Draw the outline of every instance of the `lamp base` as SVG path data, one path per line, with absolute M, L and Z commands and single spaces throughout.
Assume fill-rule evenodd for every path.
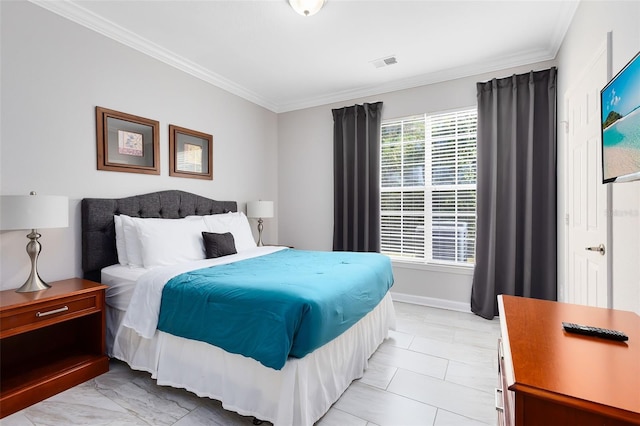
M 264 219 L 260 218 L 258 220 L 258 230 L 259 236 L 257 245 L 258 247 L 262 247 L 264 245 L 262 239 L 263 224 L 263 220 Z
M 37 269 L 37 259 L 41 249 L 41 245 L 38 240 L 41 235 L 34 229 L 32 229 L 31 233 L 27 235 L 30 240 L 26 247 L 26 250 L 29 255 L 31 262 L 31 271 L 29 276 L 25 283 L 21 287 L 16 290 L 16 292 L 33 292 L 45 290 L 51 287 L 40 278 Z
M 51 287 L 38 276 L 36 271 L 35 277 L 32 277 L 33 273 L 22 286 L 15 291 L 17 292 L 32 292 L 45 290 Z

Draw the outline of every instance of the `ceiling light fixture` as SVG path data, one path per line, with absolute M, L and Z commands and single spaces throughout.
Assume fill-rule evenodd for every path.
M 311 16 L 318 12 L 323 6 L 326 0 L 288 0 L 290 5 L 295 11 L 301 15 L 306 16 Z

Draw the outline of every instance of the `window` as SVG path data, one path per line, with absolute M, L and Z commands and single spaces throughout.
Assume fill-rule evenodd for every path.
M 381 251 L 393 258 L 426 263 L 473 264 L 475 255 L 476 215 L 476 148 L 477 114 L 476 108 L 460 111 L 413 117 L 382 122 L 381 133 Z

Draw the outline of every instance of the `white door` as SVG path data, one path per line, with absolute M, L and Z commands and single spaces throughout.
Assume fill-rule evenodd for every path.
M 567 259 L 568 279 L 563 298 L 565 302 L 602 307 L 608 307 L 610 302 L 608 265 L 610 257 L 608 241 L 610 218 L 608 211 L 608 185 L 602 184 L 602 176 L 600 138 L 600 91 L 607 82 L 607 50 L 604 46 L 585 69 L 582 77 L 573 83 L 565 96 L 565 103 L 567 110 L 567 168 L 568 178 L 566 195 L 567 211 Z

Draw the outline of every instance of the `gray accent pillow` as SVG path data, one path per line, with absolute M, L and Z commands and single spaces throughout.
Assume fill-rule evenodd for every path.
M 220 233 L 202 232 L 206 256 L 207 259 L 220 257 L 237 253 L 234 237 L 230 232 L 224 233 Z

